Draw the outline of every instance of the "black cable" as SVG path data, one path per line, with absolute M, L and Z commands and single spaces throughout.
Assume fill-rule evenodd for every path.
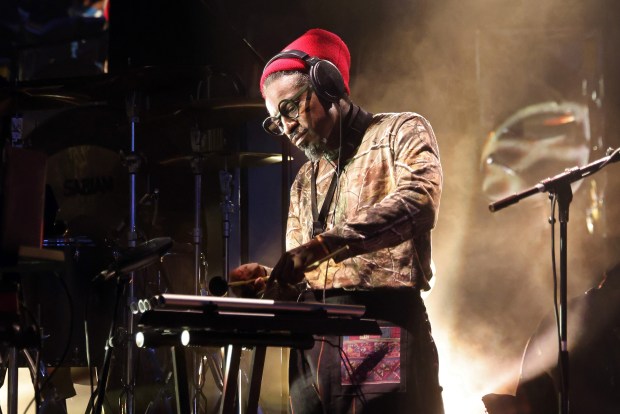
M 91 337 L 89 331 L 88 325 L 89 309 L 89 305 L 92 294 L 95 285 L 91 283 L 87 291 L 86 300 L 84 304 L 83 314 L 83 318 L 85 334 L 84 340 L 86 360 L 87 368 L 89 372 L 89 382 L 91 395 L 91 399 L 95 391 L 94 386 L 94 375 L 93 371 L 95 367 L 92 366 L 90 339 Z
M 40 389 L 37 385 L 38 379 L 38 370 L 39 358 L 37 353 L 36 361 L 33 365 L 34 373 L 31 372 L 34 393 L 34 397 L 29 403 L 25 411 L 32 405 L 33 401 L 36 401 L 37 405 L 37 410 L 40 403 Z M 35 327 L 37 333 L 41 333 L 41 328 L 37 318 L 29 307 L 26 306 L 24 301 L 21 299 L 22 306 L 22 310 L 28 315 L 29 315 Z M 14 362 L 17 363 L 17 361 Z
M 339 150 L 337 162 L 335 168 L 336 179 L 336 183 L 334 203 L 334 207 L 332 215 L 332 227 L 336 226 L 335 225 L 335 220 L 337 208 L 339 202 L 341 186 L 340 185 L 341 164 L 342 158 L 343 132 L 342 109 L 338 100 L 339 124 Z M 322 292 L 322 303 L 326 303 L 326 290 L 327 280 L 329 272 L 329 260 L 326 264 L 325 273 L 325 277 Z M 333 285 L 333 279 L 332 281 L 332 287 Z
M 330 341 L 324 337 L 317 339 L 337 349 L 338 349 L 341 361 L 342 361 L 355 393 L 356 397 L 359 399 L 363 406 L 367 406 L 367 401 L 365 396 L 361 388 L 361 384 L 357 383 L 357 382 L 353 375 L 353 367 L 345 351 L 339 344 L 335 344 Z
M 41 361 L 41 352 L 37 352 L 36 355 L 34 365 L 35 369 L 34 372 L 33 385 L 35 390 L 34 400 L 36 405 L 35 408 L 35 414 L 39 414 L 40 407 L 41 403 L 41 392 L 43 389 L 38 390 L 39 392 L 36 391 L 38 388 L 38 383 L 40 380 L 39 369 L 39 365 Z M 29 405 L 33 403 L 30 401 Z M 27 408 L 24 413 L 26 414 Z

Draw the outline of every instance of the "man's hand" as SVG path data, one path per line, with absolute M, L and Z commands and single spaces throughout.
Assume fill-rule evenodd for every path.
M 288 251 L 283 254 L 273 269 L 268 282 L 268 286 L 275 281 L 283 285 L 288 284 L 293 285 L 301 282 L 304 278 L 304 274 L 308 267 L 319 260 L 330 254 L 327 248 L 321 243 L 320 239 L 316 238 L 309 242 Z
M 257 297 L 257 294 L 265 289 L 267 271 L 264 266 L 257 263 L 250 263 L 239 266 L 229 272 L 229 279 L 230 283 L 237 282 L 247 282 L 247 284 L 231 287 L 234 294 L 239 297 L 253 298 Z

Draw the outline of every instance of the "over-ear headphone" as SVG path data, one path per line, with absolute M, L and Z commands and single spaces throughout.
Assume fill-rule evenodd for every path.
M 296 58 L 305 62 L 309 69 L 309 76 L 313 88 L 319 97 L 329 102 L 334 103 L 338 101 L 345 96 L 345 87 L 342 75 L 336 66 L 328 60 L 321 59 L 317 57 L 311 56 L 304 52 L 299 50 L 287 50 L 276 55 L 268 61 L 264 68 L 266 68 L 275 60 L 286 58 Z

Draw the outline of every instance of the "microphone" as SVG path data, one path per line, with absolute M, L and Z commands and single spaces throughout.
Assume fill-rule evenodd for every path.
M 105 270 L 101 271 L 93 280 L 94 281 L 100 278 L 107 280 L 115 277 L 124 275 L 148 266 L 156 262 L 171 249 L 173 242 L 170 237 L 161 237 L 152 239 L 129 250 L 123 254 Z

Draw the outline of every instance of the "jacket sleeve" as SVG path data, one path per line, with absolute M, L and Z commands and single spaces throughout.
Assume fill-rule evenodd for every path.
M 384 180 L 380 185 L 388 189 L 385 196 L 374 204 L 362 206 L 357 215 L 325 232 L 322 236 L 331 252 L 345 245 L 349 246 L 348 251 L 337 257 L 337 261 L 357 255 L 395 246 L 405 241 L 427 236 L 436 224 L 443 181 L 442 171 L 436 139 L 431 126 L 424 118 L 416 114 L 410 114 L 402 118 L 398 118 L 386 132 L 382 140 L 387 142 L 389 156 L 383 158 L 389 164 L 387 169 L 389 177 L 379 176 L 373 178 L 372 167 L 362 185 L 376 185 L 377 180 Z

